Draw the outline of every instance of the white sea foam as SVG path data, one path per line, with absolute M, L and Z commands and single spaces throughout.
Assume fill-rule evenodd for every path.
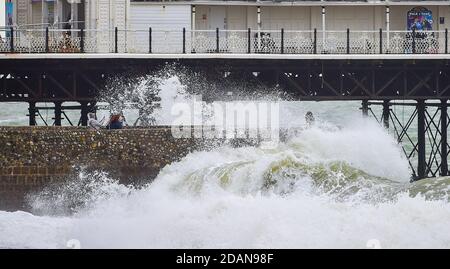
M 316 186 L 310 175 L 301 172 L 300 165 L 292 192 L 281 193 L 264 185 L 264 178 L 277 161 L 289 159 L 310 167 L 339 160 L 352 165 L 357 172 L 361 170 L 361 181 L 370 180 L 369 175 L 389 177 L 394 185 L 408 177 L 409 173 L 404 159 L 397 148 L 382 130 L 361 125 L 362 128 L 331 131 L 318 128 L 307 131 L 289 142 L 269 151 L 252 147 L 238 148 L 222 147 L 217 149 L 192 153 L 180 161 L 165 168 L 153 184 L 140 190 L 126 189 L 109 180 L 95 186 L 104 195 L 73 215 L 64 217 L 46 216 L 36 216 L 22 212 L 0 212 L 0 247 L 7 248 L 26 247 L 55 248 L 66 247 L 67 240 L 78 239 L 82 248 L 138 247 L 149 248 L 167 247 L 172 248 L 268 248 L 327 247 L 346 248 L 350 247 L 365 248 L 368 240 L 377 239 L 384 248 L 450 247 L 450 205 L 446 199 L 428 200 L 421 196 L 410 197 L 407 192 L 400 192 L 392 199 L 380 202 L 368 202 L 351 199 L 336 199 L 332 192 L 326 192 Z M 378 189 L 373 185 L 364 191 L 376 196 Z M 358 197 L 358 190 L 347 194 L 347 198 Z M 380 151 L 391 157 L 381 161 Z M 329 183 L 335 179 L 324 177 L 318 179 Z M 370 146 L 370 139 L 378 146 Z

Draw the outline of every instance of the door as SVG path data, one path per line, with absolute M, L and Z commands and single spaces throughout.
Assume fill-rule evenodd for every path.
M 152 53 L 178 53 L 182 52 L 183 44 L 183 27 L 187 32 L 191 29 L 191 5 L 146 5 L 141 3 L 131 4 L 130 17 L 130 28 L 134 30 L 141 30 L 134 33 L 134 37 L 130 37 L 130 42 L 134 42 L 133 46 L 136 52 L 148 52 L 149 48 L 149 39 L 148 28 L 152 27 Z M 190 38 L 189 31 L 186 34 L 186 51 L 190 51 Z
M 217 28 L 219 28 L 219 30 L 223 30 L 227 29 L 226 14 L 226 7 L 224 6 L 212 6 L 211 8 L 210 6 L 209 25 L 209 29 L 213 30 Z

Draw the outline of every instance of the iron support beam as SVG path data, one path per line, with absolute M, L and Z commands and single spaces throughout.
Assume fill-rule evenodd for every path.
M 10 27 L 10 52 L 13 53 L 14 51 L 14 28 L 12 27 Z
M 80 31 L 80 52 L 83 53 L 85 52 L 84 39 L 84 28 L 81 28 Z
M 118 53 L 118 27 L 115 27 L 114 35 L 115 37 L 114 42 L 115 48 L 114 52 L 117 53 Z
M 347 41 L 346 48 L 346 53 L 349 54 L 350 54 L 350 30 L 351 29 L 347 28 L 346 35 L 346 43 Z
M 183 42 L 182 47 L 182 53 L 185 54 L 186 52 L 186 28 L 183 28 L 182 33 L 182 38 Z
M 383 126 L 387 129 L 389 128 L 389 124 L 390 108 L 390 103 L 389 105 L 390 100 L 385 100 L 383 101 L 383 105 L 382 118 Z
M 81 116 L 80 121 L 81 119 L 81 125 L 83 126 L 87 126 L 88 118 L 88 111 L 89 113 L 88 103 L 86 102 L 80 102 L 81 106 Z
M 57 126 L 61 126 L 62 116 L 62 102 L 55 102 L 55 108 L 54 112 L 55 114 L 54 121 L 54 125 Z
M 49 53 L 49 29 L 50 28 L 46 27 L 45 32 L 45 52 L 48 53 Z
M 247 48 L 247 53 L 250 54 L 251 52 L 251 28 L 248 28 L 247 37 L 247 43 L 248 41 Z
M 317 30 L 318 29 L 314 28 L 313 37 L 313 54 L 317 54 Z
M 219 53 L 220 49 L 220 45 L 219 38 L 220 38 L 219 33 L 219 28 L 216 28 L 216 51 L 215 49 L 216 53 Z
M 448 118 L 447 111 L 447 100 L 445 99 L 441 101 L 441 105 L 440 109 L 441 115 L 441 162 L 440 176 L 447 176 L 448 174 L 448 167 L 447 158 L 448 154 L 447 133 L 447 127 L 448 123 L 447 118 Z
M 417 129 L 418 145 L 417 144 L 418 152 L 418 160 L 417 173 L 418 179 L 421 179 L 426 177 L 426 166 L 427 168 L 426 161 L 426 132 L 425 127 L 426 129 L 425 120 L 425 109 L 426 109 L 424 100 L 418 100 L 417 108 L 418 112 L 418 125 Z
M 446 27 L 445 32 L 445 54 L 448 54 L 448 30 Z
M 35 126 L 36 124 L 36 103 L 34 102 L 29 102 L 29 120 L 29 125 L 31 126 Z
M 149 49 L 149 53 L 152 53 L 152 29 L 153 28 L 149 27 L 149 45 L 148 43 Z
M 382 54 L 383 54 L 383 35 L 382 28 L 380 28 L 379 31 L 379 53 Z
M 368 115 L 369 108 L 369 104 L 368 100 L 363 100 L 362 102 L 362 106 L 361 111 L 362 109 L 362 115 L 365 117 L 369 116 Z

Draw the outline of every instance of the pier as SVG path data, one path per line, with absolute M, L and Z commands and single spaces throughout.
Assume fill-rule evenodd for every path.
M 388 42 L 384 31 L 370 32 L 345 31 L 321 33 L 315 29 L 307 32 L 259 31 L 255 36 L 251 29 L 239 31 L 188 31 L 184 29 L 159 35 L 150 28 L 145 32 L 115 29 L 103 33 L 109 42 L 106 49 L 90 39 L 91 33 L 82 29 L 68 34 L 60 30 L 28 31 L 12 31 L 9 39 L 3 40 L 3 52 L 0 56 L 0 102 L 27 102 L 29 106 L 29 125 L 35 125 L 42 109 L 35 105 L 40 102 L 50 102 L 55 105 L 49 108 L 54 111 L 53 123 L 45 124 L 58 126 L 63 123 L 65 111 L 72 109 L 80 110 L 80 120 L 70 125 L 87 125 L 87 112 L 95 110 L 98 95 L 107 80 L 119 74 L 150 74 L 168 64 L 175 63 L 203 74 L 211 80 L 231 80 L 237 77 L 250 77 L 269 88 L 276 86 L 289 93 L 295 100 L 306 101 L 360 100 L 362 104 L 362 113 L 369 116 L 370 106 L 381 104 L 384 112 L 380 119 L 386 128 L 396 128 L 395 133 L 399 142 L 410 142 L 413 149 L 405 153 L 408 158 L 417 157 L 417 164 L 411 164 L 414 179 L 448 174 L 448 144 L 447 139 L 448 119 L 447 108 L 450 95 L 450 72 L 448 48 L 448 31 L 425 32 L 405 31 L 400 35 L 392 32 Z M 409 100 L 408 105 L 416 106 L 416 111 L 407 123 L 399 122 L 391 108 L 392 102 Z M 418 123 L 417 142 L 410 138 L 407 131 L 413 120 Z M 431 116 L 427 111 L 427 107 L 437 107 L 438 111 Z M 78 102 L 80 106 L 64 106 L 64 102 Z M 153 44 L 167 44 L 163 51 Z M 215 98 L 227 98 L 227 91 Z M 260 35 L 261 32 L 271 33 L 270 37 Z
M 266 89 L 277 88 L 289 94 L 292 101 L 360 101 L 362 114 L 374 117 L 385 127 L 394 133 L 410 163 L 413 179 L 448 175 L 448 100 L 450 96 L 450 65 L 449 40 L 450 16 L 449 1 L 138 1 L 118 0 L 113 4 L 109 1 L 91 1 L 42 3 L 40 12 L 33 4 L 18 0 L 9 5 L 20 5 L 15 14 L 6 14 L 9 22 L 0 28 L 0 102 L 28 102 L 29 126 L 35 126 L 39 122 L 52 126 L 68 125 L 86 126 L 88 112 L 96 110 L 100 94 L 106 83 L 117 76 L 128 77 L 154 73 L 168 65 L 177 65 L 200 74 L 209 81 L 253 80 Z M 414 111 L 404 123 L 392 109 L 399 106 L 414 107 Z M 230 100 L 230 94 L 225 86 L 223 91 L 209 96 L 206 89 L 203 95 L 209 97 L 207 101 Z M 69 110 L 80 111 L 79 121 L 71 122 L 65 113 Z M 53 118 L 43 122 L 41 111 L 52 110 Z M 374 107 L 381 107 L 381 116 L 372 112 Z M 412 125 L 417 126 L 416 135 L 411 135 Z M 53 104 L 43 108 L 42 102 Z

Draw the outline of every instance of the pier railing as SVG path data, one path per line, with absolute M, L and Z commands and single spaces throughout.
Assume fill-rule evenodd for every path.
M 264 30 L 256 31 L 252 29 L 240 30 L 196 30 L 178 29 L 164 30 L 140 29 L 126 30 L 117 28 L 105 30 L 77 29 L 66 30 L 60 29 L 0 29 L 1 36 L 0 43 L 0 53 L 153 53 L 158 54 L 207 53 L 229 53 L 240 54 L 255 53 L 278 54 L 444 54 L 448 53 L 448 29 L 437 31 L 386 31 L 382 30 L 374 31 L 353 31 L 349 29 L 337 31 L 303 30 L 299 31 L 287 30 Z

